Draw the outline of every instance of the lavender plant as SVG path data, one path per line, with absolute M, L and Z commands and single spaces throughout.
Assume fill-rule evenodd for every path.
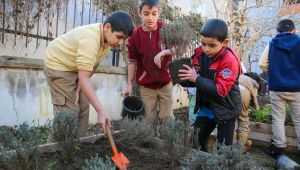
M 175 55 L 175 58 L 181 58 L 182 54 L 186 52 L 186 51 L 189 46 L 192 39 L 193 32 L 191 28 L 187 22 L 185 20 L 181 19 L 177 19 L 165 25 L 160 29 L 160 35 L 162 42 L 162 46 L 165 48 L 170 49 L 174 49 L 173 51 Z
M 31 126 L 26 122 L 21 124 L 15 129 L 0 129 L 0 144 L 3 146 L 0 150 L 1 155 L 0 156 L 0 169 L 22 169 L 26 170 L 33 169 L 38 169 L 38 163 L 40 155 L 38 148 L 38 132 L 36 127 Z
M 112 162 L 108 156 L 107 156 L 104 158 L 100 158 L 97 153 L 97 155 L 94 158 L 93 156 L 89 159 L 85 160 L 85 164 L 83 168 L 81 169 L 84 170 L 98 170 L 96 169 L 101 170 L 115 170 L 116 168 L 114 164 Z
M 138 120 L 132 120 L 128 118 L 124 118 L 121 122 L 120 120 L 120 129 L 122 129 L 125 131 L 118 137 L 118 141 L 124 143 L 124 142 L 129 145 L 136 145 L 141 142 L 145 139 L 149 137 L 154 136 L 153 134 L 153 130 L 151 126 L 146 124 L 145 122 L 142 122 Z
M 185 156 L 182 162 L 182 166 L 181 169 L 184 170 L 196 170 L 200 169 L 211 170 L 231 170 L 250 169 L 254 167 L 255 163 L 249 154 L 244 154 L 242 145 L 227 146 L 223 145 L 219 145 L 219 149 L 216 151 L 210 154 L 199 150 L 193 150 L 188 154 Z
M 77 131 L 78 127 L 78 121 L 75 113 L 71 111 L 66 111 L 58 113 L 57 114 L 54 119 L 52 125 L 51 136 L 53 136 L 53 139 L 59 143 L 61 151 L 62 161 L 68 161 L 72 159 L 73 154 L 75 154 L 79 149 L 80 151 L 80 143 L 76 136 Z

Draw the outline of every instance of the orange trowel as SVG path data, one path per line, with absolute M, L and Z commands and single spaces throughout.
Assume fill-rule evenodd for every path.
M 129 165 L 129 161 L 126 157 L 122 152 L 119 153 L 117 149 L 113 138 L 111 133 L 110 126 L 109 128 L 107 124 L 106 129 L 107 134 L 112 150 L 114 155 L 111 158 L 115 165 L 121 170 L 126 170 L 127 168 L 128 163 Z

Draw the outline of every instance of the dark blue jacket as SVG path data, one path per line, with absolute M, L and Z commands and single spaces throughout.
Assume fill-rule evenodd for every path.
M 268 72 L 269 80 L 269 91 L 286 92 L 300 92 L 300 39 L 299 35 L 291 33 L 282 33 L 275 36 L 270 43 L 269 60 L 269 74 Z

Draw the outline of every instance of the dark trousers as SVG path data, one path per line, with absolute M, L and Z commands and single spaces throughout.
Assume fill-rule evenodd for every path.
M 235 125 L 235 118 L 225 121 L 217 122 L 214 120 L 209 119 L 206 117 L 197 117 L 195 124 L 195 128 L 199 128 L 198 134 L 199 144 L 201 148 L 201 150 L 206 152 L 208 151 L 207 147 L 207 143 L 210 135 L 213 130 L 217 127 L 217 136 L 218 142 L 219 144 L 232 145 L 233 140 L 233 136 Z

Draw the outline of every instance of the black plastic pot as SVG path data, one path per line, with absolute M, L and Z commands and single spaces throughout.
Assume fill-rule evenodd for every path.
M 176 59 L 169 63 L 168 65 L 170 74 L 171 74 L 172 81 L 175 86 L 175 84 L 179 84 L 183 87 L 192 87 L 195 85 L 191 82 L 186 80 L 180 80 L 179 76 L 179 70 L 181 69 L 185 69 L 185 67 L 183 67 L 183 64 L 185 64 L 191 67 L 192 67 L 191 60 L 190 58 L 184 58 L 180 59 Z
M 139 97 L 135 96 L 126 96 L 123 101 L 122 104 L 123 106 L 121 115 L 123 118 L 127 117 L 132 119 L 136 119 L 139 115 L 140 116 L 144 114 L 144 106 L 143 102 Z

